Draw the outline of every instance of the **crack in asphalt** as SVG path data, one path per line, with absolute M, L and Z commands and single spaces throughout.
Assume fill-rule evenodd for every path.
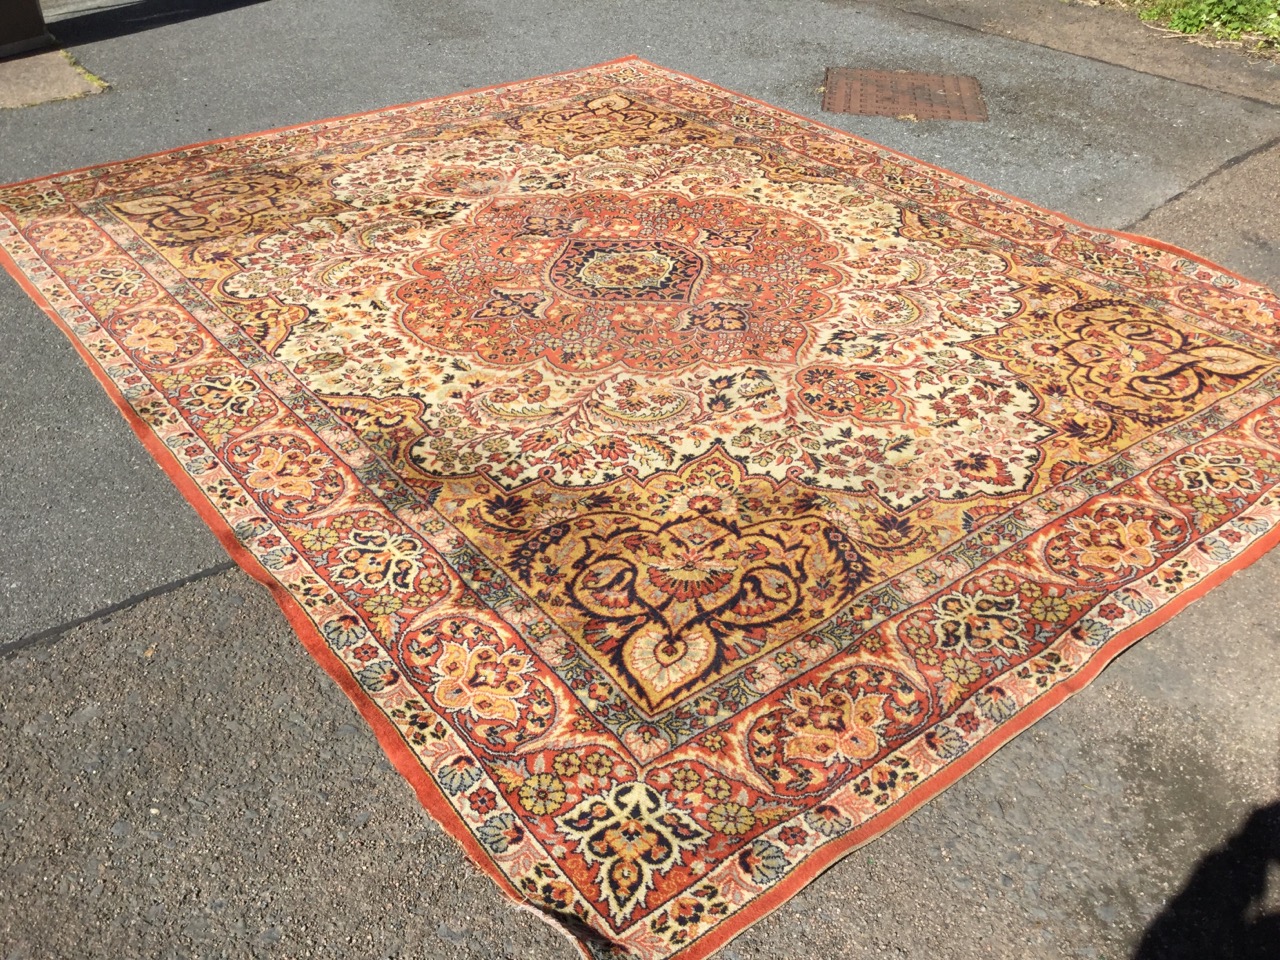
M 1253 157 L 1280 145 L 1280 134 L 1228 159 L 1216 168 L 1167 199 L 1149 209 L 1143 215 L 1118 229 L 1122 232 L 1131 232 L 1144 221 L 1163 208 L 1180 200 L 1228 170 Z
M 169 593 L 182 587 L 236 568 L 237 564 L 230 559 L 174 581 L 154 587 L 80 617 L 62 623 L 19 639 L 0 644 L 0 659 L 7 659 L 24 650 L 37 646 L 51 646 L 76 627 L 105 618 L 134 606 L 146 600 Z

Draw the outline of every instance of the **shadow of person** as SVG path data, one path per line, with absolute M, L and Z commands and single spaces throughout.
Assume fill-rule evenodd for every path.
M 1269 866 L 1280 865 L 1280 802 L 1255 810 L 1241 829 L 1221 847 L 1202 858 L 1183 889 L 1149 925 L 1132 960 L 1280 960 L 1280 913 L 1264 911 Z

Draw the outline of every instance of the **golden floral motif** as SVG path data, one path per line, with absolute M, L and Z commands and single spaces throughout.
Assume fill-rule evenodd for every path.
M 882 749 L 878 730 L 888 723 L 884 711 L 885 695 L 869 694 L 855 698 L 844 690 L 834 689 L 824 694 L 813 688 L 798 688 L 789 693 L 787 703 L 792 711 L 783 722 L 790 735 L 784 746 L 785 759 L 801 759 L 829 766 L 837 760 L 858 761 L 870 759 Z
M 438 678 L 432 690 L 433 696 L 445 709 L 463 711 L 476 719 L 502 720 L 515 725 L 518 718 L 517 702 L 529 685 L 524 677 L 533 667 L 528 657 L 512 652 L 501 652 L 490 646 L 479 646 L 470 650 L 457 643 L 446 643 L 442 654 L 431 670 Z

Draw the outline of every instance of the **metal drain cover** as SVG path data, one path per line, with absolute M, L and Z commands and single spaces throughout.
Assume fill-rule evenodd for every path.
M 967 76 L 915 73 L 904 71 L 877 71 L 835 67 L 828 67 L 826 74 L 822 111 L 861 115 L 884 116 L 921 120 L 943 119 L 948 120 L 987 121 L 988 115 L 977 78 Z

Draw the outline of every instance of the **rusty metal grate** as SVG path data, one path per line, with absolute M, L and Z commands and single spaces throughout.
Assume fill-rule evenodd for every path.
M 826 73 L 822 106 L 822 111 L 861 115 L 884 116 L 920 120 L 936 119 L 986 121 L 988 114 L 977 79 L 970 76 L 926 74 L 903 71 L 877 71 L 835 67 L 828 67 Z

